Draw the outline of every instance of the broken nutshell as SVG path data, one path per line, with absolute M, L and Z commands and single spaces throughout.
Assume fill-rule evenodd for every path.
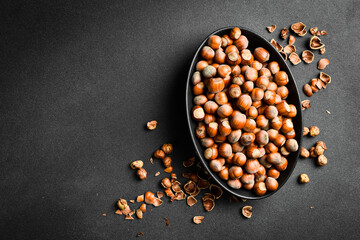
M 204 216 L 195 216 L 193 217 L 193 221 L 195 224 L 199 224 L 202 223 L 203 219 L 204 221 Z
M 268 26 L 267 29 L 271 34 L 276 28 L 276 25 L 270 25 L 272 26 Z
M 290 62 L 294 65 L 296 65 L 300 63 L 301 61 L 300 57 L 294 52 L 290 54 L 289 57 Z
M 280 52 L 284 49 L 283 48 L 279 43 L 277 43 L 275 39 L 271 39 L 270 43 L 274 46 L 277 51 Z
M 329 64 L 329 60 L 327 58 L 323 58 L 319 60 L 318 65 L 318 69 L 321 70 L 325 69 L 328 64 Z
M 152 121 L 147 122 L 147 129 L 150 130 L 155 130 L 157 126 L 157 121 L 154 120 Z
M 198 202 L 197 201 L 193 196 L 188 196 L 187 199 L 187 204 L 191 207 Z
M 211 184 L 209 189 L 210 189 L 211 194 L 215 196 L 216 199 L 218 199 L 222 196 L 223 192 L 222 188 L 219 187 L 219 186 L 212 184 Z
M 136 174 L 139 178 L 141 180 L 145 180 L 147 176 L 147 171 L 143 168 L 139 168 L 136 172 Z
M 303 136 L 306 136 L 309 132 L 309 128 L 308 127 L 304 127 L 303 130 Z
M 250 218 L 251 218 L 253 211 L 253 210 L 252 206 L 246 205 L 248 206 L 244 206 L 242 209 L 242 214 L 244 217 L 249 219 Z
M 288 45 L 289 43 L 289 45 L 293 45 L 294 44 L 296 39 L 295 38 L 293 35 L 289 35 Z
M 191 180 L 190 180 L 184 185 L 184 189 L 187 194 L 191 194 L 195 193 L 197 185 L 196 187 L 196 183 Z
M 306 34 L 307 30 L 306 31 L 306 26 L 305 24 L 301 22 L 296 22 L 298 23 L 295 23 L 291 25 L 291 29 L 297 34 L 300 36 L 304 36 Z
M 287 54 L 286 53 L 282 51 L 283 52 L 280 52 L 281 55 L 286 62 L 287 59 Z
M 185 167 L 189 167 L 193 166 L 193 165 L 195 161 L 195 157 L 192 157 L 184 161 L 183 162 L 183 166 Z
M 306 50 L 304 51 L 303 51 L 302 55 L 302 59 L 305 63 L 309 64 L 309 63 L 313 62 L 314 58 L 314 56 L 313 52 L 309 51 L 310 50 Z
M 282 39 L 286 39 L 289 32 L 289 31 L 286 27 L 282 29 L 280 35 L 280 36 Z
M 319 77 L 321 81 L 323 81 L 325 84 L 324 88 L 326 88 L 327 84 L 331 83 L 331 77 L 327 74 L 323 72 L 320 72 L 320 77 Z
M 325 53 L 326 51 L 325 47 L 322 48 L 321 47 L 319 51 L 321 55 Z
M 304 100 L 301 102 L 302 106 L 302 110 L 303 110 L 307 109 L 311 107 L 310 104 L 310 100 Z
M 322 43 L 320 38 L 316 36 L 312 36 L 309 41 L 309 47 L 312 49 L 320 49 L 326 46 L 325 45 L 325 44 Z
M 204 200 L 203 201 L 203 206 L 205 210 L 209 212 L 210 211 L 212 211 L 215 205 L 215 201 L 213 199 L 209 198 L 208 198 Z
M 287 45 L 286 47 L 285 45 L 284 52 L 288 54 L 296 52 L 296 47 L 293 45 Z

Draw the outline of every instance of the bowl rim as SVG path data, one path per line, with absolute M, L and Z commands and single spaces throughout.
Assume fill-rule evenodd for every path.
M 209 37 L 218 33 L 225 30 L 229 30 L 237 27 L 248 32 L 250 32 L 255 35 L 263 41 L 266 42 L 267 47 L 273 48 L 278 56 L 285 65 L 286 67 L 286 71 L 291 78 L 294 83 L 295 89 L 299 101 L 301 105 L 300 95 L 296 83 L 295 79 L 288 65 L 281 55 L 274 47 L 270 42 L 256 32 L 245 27 L 239 26 L 226 26 L 228 27 L 223 27 L 216 30 L 211 33 L 202 41 L 194 55 L 188 73 L 186 84 L 186 91 L 185 95 L 186 105 L 186 115 L 189 129 L 193 145 L 194 145 L 195 151 L 200 160 L 215 182 L 228 192 L 238 197 L 251 200 L 257 200 L 266 198 L 273 195 L 281 189 L 285 184 L 288 180 L 292 174 L 296 166 L 298 160 L 301 147 L 302 139 L 302 133 L 300 136 L 298 144 L 299 148 L 296 154 L 295 161 L 293 168 L 288 171 L 290 171 L 276 191 L 268 192 L 262 196 L 245 196 L 235 192 L 231 188 L 226 185 L 225 180 L 220 181 L 213 171 L 209 167 L 207 163 L 199 149 L 198 149 L 196 141 L 198 141 L 194 134 L 191 124 L 192 119 L 190 116 L 190 108 L 188 98 L 189 94 L 189 90 L 190 80 L 192 77 L 194 66 L 200 51 L 202 47 L 207 41 Z M 300 105 L 300 112 L 298 111 L 299 116 L 301 125 L 299 129 L 303 129 L 303 118 L 301 109 Z

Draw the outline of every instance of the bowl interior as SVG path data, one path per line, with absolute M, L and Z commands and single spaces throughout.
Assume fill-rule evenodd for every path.
M 248 49 L 252 51 L 258 47 L 262 47 L 269 51 L 270 55 L 269 61 L 278 61 L 281 70 L 287 72 L 289 79 L 289 83 L 286 85 L 289 91 L 289 95 L 287 99 L 287 102 L 296 106 L 297 112 L 297 116 L 293 118 L 294 128 L 296 135 L 295 139 L 299 142 L 299 150 L 290 154 L 287 158 L 288 162 L 288 166 L 286 170 L 281 173 L 278 179 L 279 186 L 277 190 L 273 192 L 268 192 L 262 196 L 257 196 L 251 191 L 243 189 L 236 190 L 229 187 L 225 181 L 219 178 L 217 174 L 211 171 L 208 165 L 209 162 L 202 156 L 205 149 L 201 146 L 200 142 L 196 137 L 194 133 L 198 123 L 191 118 L 191 110 L 194 105 L 193 100 L 194 96 L 192 92 L 192 87 L 191 78 L 195 70 L 196 63 L 201 60 L 200 51 L 203 46 L 207 45 L 207 41 L 210 36 L 215 34 L 221 36 L 224 34 L 228 34 L 233 27 L 226 27 L 215 31 L 206 38 L 199 47 L 193 59 L 188 76 L 186 90 L 186 106 L 188 125 L 189 125 L 191 137 L 195 147 L 196 152 L 201 161 L 214 180 L 224 189 L 238 197 L 249 199 L 259 199 L 267 197 L 280 190 L 281 188 L 289 178 L 295 167 L 301 146 L 302 130 L 302 115 L 301 104 L 297 87 L 293 76 L 288 66 L 282 57 L 272 45 L 266 40 L 254 32 L 242 27 L 239 27 L 244 35 L 248 38 L 249 42 Z

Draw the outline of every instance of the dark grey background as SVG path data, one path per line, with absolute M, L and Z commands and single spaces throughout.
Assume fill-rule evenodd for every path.
M 2 1 L 0 9 L 0 134 L 0 185 L 0 234 L 2 239 L 132 239 L 139 232 L 145 232 L 144 239 L 245 239 L 355 238 L 360 234 L 359 225 L 359 139 L 359 43 L 360 1 L 245 1 L 165 1 Z M 173 142 L 175 149 L 173 156 L 175 170 L 179 175 L 184 169 L 180 162 L 194 154 L 185 119 L 185 82 L 191 59 L 201 41 L 211 32 L 221 27 L 232 25 L 242 25 L 254 30 L 269 40 L 274 37 L 278 40 L 280 29 L 302 20 L 308 27 L 317 26 L 330 34 L 322 38 L 327 50 L 324 56 L 330 59 L 330 64 L 324 71 L 333 77 L 330 86 L 311 97 L 312 107 L 304 113 L 304 125 L 318 125 L 322 132 L 314 139 L 305 138 L 303 146 L 309 147 L 317 140 L 326 141 L 329 164 L 320 168 L 311 160 L 299 160 L 294 172 L 285 186 L 273 196 L 264 200 L 246 202 L 254 207 L 253 219 L 242 219 L 239 209 L 246 203 L 229 203 L 226 196 L 217 202 L 213 212 L 205 213 L 200 203 L 191 208 L 183 201 L 148 209 L 143 220 L 125 221 L 122 216 L 114 215 L 114 202 L 121 197 L 132 199 L 148 190 L 161 190 L 158 182 L 165 174 L 160 163 L 150 164 L 148 160 L 154 150 L 166 142 Z M 299 87 L 318 75 L 316 64 L 320 56 L 316 53 L 315 61 L 308 66 L 303 63 L 291 68 Z M 135 159 L 143 159 L 149 174 L 147 181 L 138 181 L 128 164 Z M 159 123 L 158 130 L 151 132 L 145 131 L 144 123 L 155 118 Z M 311 181 L 308 185 L 298 185 L 297 176 L 304 172 L 309 174 Z M 303 51 L 310 34 L 295 43 L 299 53 Z M 191 220 L 194 215 L 205 215 L 205 221 L 200 225 L 194 225 Z M 278 24 L 277 31 L 270 35 L 264 28 L 271 24 Z M 170 226 L 166 227 L 163 217 L 169 218 Z M 153 177 L 156 171 L 161 171 L 160 177 Z

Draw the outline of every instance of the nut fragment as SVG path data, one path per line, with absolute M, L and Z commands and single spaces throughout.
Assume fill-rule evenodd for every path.
M 306 25 L 301 22 L 297 22 L 299 23 L 295 23 L 291 25 L 291 29 L 297 34 L 300 36 L 304 36 L 306 33 Z
M 204 201 L 207 199 L 211 199 L 215 200 L 215 196 L 213 194 L 209 193 L 205 193 L 203 198 L 201 199 Z
M 281 55 L 286 62 L 287 59 L 287 54 L 286 53 L 282 51 L 283 52 L 280 52 Z
M 319 51 L 321 55 L 325 53 L 326 51 L 325 47 L 322 48 L 321 47 Z
M 206 211 L 212 211 L 215 205 L 215 201 L 213 199 L 209 198 L 208 198 L 204 200 L 203 201 L 203 206 Z
M 325 45 L 325 44 L 322 43 L 320 38 L 319 38 L 316 36 L 312 36 L 310 39 L 309 43 L 309 47 L 312 49 L 320 49 L 326 46 Z
M 138 210 L 137 208 L 136 213 L 137 218 L 142 219 L 143 217 L 143 213 L 139 208 Z
M 208 180 L 200 179 L 199 180 L 197 184 L 198 188 L 201 189 L 206 189 L 210 187 L 210 182 Z
M 187 194 L 191 194 L 195 192 L 196 190 L 196 183 L 191 180 L 190 180 L 184 185 L 184 189 Z
M 278 43 L 277 43 L 275 39 L 271 39 L 271 41 L 270 41 L 273 46 L 274 46 L 277 51 L 281 52 L 283 49 L 283 47 Z
M 167 226 L 171 225 L 170 224 L 169 220 L 165 217 L 164 218 L 166 225 Z
M 164 193 L 159 191 L 157 192 L 157 196 L 160 200 L 164 195 Z
M 155 173 L 155 176 L 159 176 L 160 174 L 159 170 L 158 172 Z
M 271 34 L 276 28 L 276 25 L 270 25 L 272 26 L 268 26 L 267 29 Z
M 140 207 L 139 209 L 143 212 L 146 212 L 146 205 L 144 202 Z
M 309 151 L 306 149 L 302 147 L 300 152 L 300 156 L 304 158 L 308 158 L 310 155 Z
M 161 205 L 162 205 L 163 201 L 162 200 L 158 198 L 154 198 L 154 201 L 152 205 L 155 207 L 157 207 Z
M 327 164 L 327 159 L 324 155 L 320 155 L 319 157 L 318 155 L 317 162 L 317 163 L 319 166 L 323 166 Z
M 290 34 L 288 42 L 289 45 L 293 45 L 295 42 L 295 38 L 292 34 L 291 36 Z
M 143 236 L 145 234 L 143 232 L 139 232 L 136 236 L 137 237 Z
M 119 209 L 115 211 L 115 214 L 122 215 L 122 213 L 120 209 Z
M 310 104 L 310 100 L 304 100 L 301 102 L 302 106 L 302 110 L 303 110 L 307 109 L 311 107 Z
M 149 204 L 153 204 L 155 198 L 154 193 L 153 193 L 149 191 L 145 193 L 145 203 Z
M 329 60 L 327 58 L 323 58 L 319 60 L 318 65 L 318 69 L 321 70 L 325 69 L 328 64 L 329 64 Z
M 300 175 L 299 178 L 299 182 L 302 183 L 309 183 L 310 180 L 307 174 L 304 173 Z
M 312 35 L 317 35 L 318 31 L 318 28 L 316 27 L 312 27 L 314 28 L 310 28 L 310 30 L 309 30 Z
M 183 162 L 183 166 L 186 167 L 190 167 L 194 164 L 195 160 L 195 157 L 192 157 L 184 161 Z
M 312 147 L 309 149 L 310 155 L 311 158 L 316 158 L 317 156 L 315 153 L 315 147 Z
M 130 215 L 126 215 L 125 218 L 125 220 L 134 220 L 134 218 Z
M 216 199 L 218 199 L 222 196 L 223 192 L 222 188 L 219 187 L 219 186 L 212 184 L 211 183 L 209 190 L 210 188 L 210 192 L 214 195 Z
M 314 55 L 311 51 L 307 50 L 306 50 L 304 51 L 303 51 L 302 55 L 302 59 L 305 63 L 309 64 L 310 63 L 314 60 Z
M 152 121 L 147 122 L 147 129 L 150 130 L 155 130 L 157 126 L 157 121 L 154 120 Z
M 168 188 L 164 190 L 165 194 L 172 199 L 175 197 L 175 196 L 171 189 L 169 188 Z
M 320 77 L 319 77 L 321 81 L 323 81 L 325 84 L 324 88 L 326 88 L 327 84 L 331 83 L 331 78 L 328 74 L 321 72 L 320 73 Z
M 165 188 L 169 188 L 173 185 L 172 184 L 169 178 L 163 178 L 161 181 L 161 185 Z
M 181 191 L 175 193 L 174 199 L 175 198 L 177 200 L 182 200 L 186 198 L 186 194 L 181 190 Z
M 195 191 L 189 195 L 193 196 L 197 196 L 200 192 L 200 189 L 196 186 Z
M 143 161 L 141 160 L 135 160 L 137 161 L 133 161 L 130 165 L 131 168 L 134 169 L 138 169 L 143 167 Z
M 322 141 L 319 141 L 315 144 L 319 146 L 320 146 L 325 150 L 327 150 L 326 144 Z
M 155 163 L 153 162 L 153 158 L 151 156 L 149 160 L 151 164 Z
M 320 33 L 320 35 L 328 35 L 328 34 L 325 30 L 321 30 Z
M 311 137 L 315 137 L 315 136 L 319 135 L 320 131 L 320 129 L 316 126 L 311 126 L 309 129 L 310 132 L 309 133 Z
M 245 206 L 242 208 L 242 213 L 245 218 L 251 218 L 253 211 L 253 210 L 252 206 L 247 206 L 249 205 Z
M 190 207 L 197 203 L 197 200 L 192 196 L 188 196 L 187 199 L 187 203 Z
M 294 65 L 296 65 L 300 63 L 301 61 L 300 57 L 294 52 L 290 54 L 289 57 L 290 62 Z
M 147 176 L 147 171 L 143 168 L 139 168 L 136 172 L 136 174 L 139 178 L 141 180 L 145 180 Z
M 288 54 L 296 52 L 296 47 L 293 45 L 287 45 L 286 47 L 285 45 L 284 52 Z
M 193 221 L 195 224 L 199 224 L 202 223 L 203 219 L 204 221 L 204 216 L 195 216 L 194 218 L 193 216 Z
M 178 192 L 182 191 L 180 185 L 182 184 L 178 181 L 175 181 L 172 183 L 172 187 L 171 187 L 174 192 Z
M 325 150 L 321 145 L 317 145 L 315 146 L 315 150 L 314 150 L 316 155 L 319 156 L 323 154 Z
M 286 27 L 282 29 L 280 35 L 280 36 L 282 39 L 286 39 L 289 32 L 289 31 Z
M 121 199 L 121 198 L 117 201 L 117 205 L 120 210 L 124 210 L 128 205 L 126 200 L 125 199 Z
M 306 136 L 309 132 L 309 128 L 305 127 L 303 129 L 303 136 Z

